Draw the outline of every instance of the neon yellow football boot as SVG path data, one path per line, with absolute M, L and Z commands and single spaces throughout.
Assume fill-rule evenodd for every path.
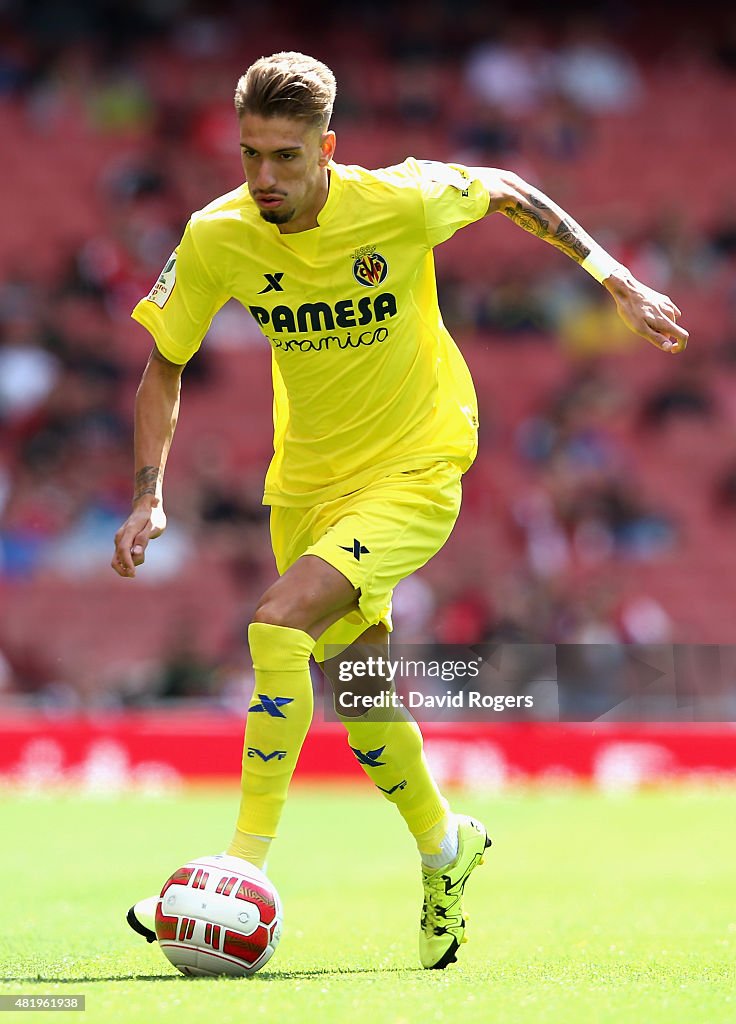
M 429 969 L 443 969 L 457 960 L 456 952 L 465 940 L 466 919 L 463 909 L 462 898 L 465 885 L 472 871 L 483 862 L 484 850 L 492 845 L 484 826 L 470 817 L 458 815 L 458 855 L 450 865 L 433 871 L 422 870 L 424 894 L 420 928 L 419 947 L 422 966 Z

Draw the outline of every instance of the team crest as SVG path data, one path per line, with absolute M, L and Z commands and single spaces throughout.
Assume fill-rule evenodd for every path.
M 387 276 L 388 266 L 386 259 L 375 251 L 364 251 L 358 254 L 353 264 L 353 274 L 357 282 L 367 287 L 375 287 L 381 284 Z

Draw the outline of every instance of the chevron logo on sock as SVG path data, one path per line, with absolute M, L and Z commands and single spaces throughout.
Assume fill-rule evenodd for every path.
M 382 788 L 384 787 L 377 786 L 380 790 L 388 795 L 392 795 L 394 793 L 399 790 L 403 790 L 407 785 L 407 780 L 402 780 L 401 782 L 392 787 L 388 789 Z
M 386 762 L 382 762 L 378 759 L 385 749 L 385 745 L 374 750 L 362 751 L 356 748 L 351 748 L 359 763 L 366 766 L 375 767 L 385 765 Z
M 257 695 L 261 703 L 249 707 L 249 712 L 264 712 L 273 717 L 286 718 L 286 715 L 281 712 L 279 708 L 293 702 L 294 698 L 279 697 L 271 698 L 267 695 L 259 693 Z
M 279 760 L 283 760 L 287 754 L 287 750 L 275 750 L 267 754 L 255 747 L 248 747 L 247 752 L 248 758 L 259 757 L 265 762 L 267 762 L 274 758 Z

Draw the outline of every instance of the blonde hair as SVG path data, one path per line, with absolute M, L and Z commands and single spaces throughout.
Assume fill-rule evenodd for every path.
M 283 117 L 302 120 L 327 129 L 332 112 L 336 91 L 335 75 L 326 65 L 302 53 L 289 51 L 262 57 L 249 67 L 237 84 L 234 100 L 238 118 L 248 112 L 264 117 Z

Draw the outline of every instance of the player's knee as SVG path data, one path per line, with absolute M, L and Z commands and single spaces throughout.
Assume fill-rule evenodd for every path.
M 357 607 L 357 591 L 343 575 L 318 559 L 313 559 L 307 563 L 300 560 L 262 594 L 252 621 L 298 629 L 317 636 L 341 616 Z
M 293 598 L 289 593 L 274 592 L 270 589 L 261 598 L 254 613 L 252 621 L 307 631 L 312 624 L 310 611 L 303 602 Z
M 295 624 L 292 615 L 277 602 L 267 602 L 259 604 L 254 613 L 252 620 L 254 622 L 294 628 L 301 628 Z

